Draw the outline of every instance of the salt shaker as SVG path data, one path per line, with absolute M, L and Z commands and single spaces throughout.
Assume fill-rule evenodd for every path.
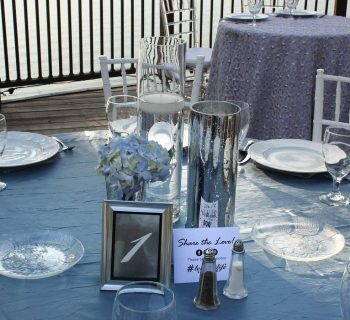
M 233 245 L 231 261 L 229 275 L 228 279 L 225 285 L 223 290 L 223 294 L 227 297 L 233 299 L 242 299 L 248 296 L 248 292 L 245 284 L 244 271 L 244 251 L 245 253 L 243 242 L 240 240 L 236 240 Z
M 214 249 L 208 248 L 204 250 L 204 257 L 202 263 L 199 281 L 198 293 L 193 302 L 196 307 L 200 309 L 207 310 L 212 310 L 218 308 L 220 304 L 218 297 L 217 286 L 216 263 L 215 255 L 217 251 Z

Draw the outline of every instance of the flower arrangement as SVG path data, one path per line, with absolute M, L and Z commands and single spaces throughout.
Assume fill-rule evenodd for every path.
M 170 158 L 167 150 L 155 141 L 150 141 L 135 134 L 131 134 L 126 137 L 119 136 L 111 138 L 110 142 L 106 145 L 98 152 L 99 156 L 99 164 L 97 168 L 97 172 L 105 176 L 107 184 L 116 191 L 113 196 L 115 200 L 132 200 L 136 192 L 140 191 L 144 183 L 159 181 L 165 181 L 170 175 Z

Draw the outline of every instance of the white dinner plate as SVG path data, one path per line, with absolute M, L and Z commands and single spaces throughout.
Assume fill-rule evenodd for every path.
M 148 135 L 148 139 L 151 140 L 158 142 L 161 146 L 167 150 L 170 150 L 173 146 L 174 145 L 172 133 L 172 128 L 170 123 L 164 122 L 158 122 L 153 125 L 150 129 Z
M 60 148 L 59 144 L 52 138 L 44 135 L 34 133 L 10 131 L 7 134 L 7 140 L 5 149 L 2 156 L 0 158 L 0 168 L 10 168 L 35 164 L 46 160 L 57 154 Z
M 337 254 L 344 248 L 345 242 L 344 236 L 340 232 L 330 225 L 322 223 L 322 222 L 304 217 L 290 216 L 284 217 L 275 217 L 261 220 L 255 224 L 252 230 L 251 235 L 255 242 L 259 245 L 266 251 L 278 257 L 288 260 L 294 261 L 309 262 L 320 261 L 331 257 Z
M 316 11 L 301 10 L 297 9 L 292 12 L 292 16 L 299 17 L 310 17 L 318 15 Z M 277 16 L 290 16 L 290 12 L 288 9 L 284 9 L 276 12 Z
M 224 17 L 225 19 L 234 20 L 252 21 L 253 20 L 253 16 L 249 13 L 231 13 L 233 14 L 229 14 Z M 263 20 L 268 18 L 268 15 L 264 14 L 257 14 L 256 16 L 256 20 Z
M 325 166 L 324 158 L 322 152 L 322 144 L 306 140 L 292 139 L 277 139 L 273 140 L 267 140 L 254 143 L 248 150 L 252 160 L 268 168 L 295 173 L 311 173 L 313 174 L 320 173 L 328 171 Z

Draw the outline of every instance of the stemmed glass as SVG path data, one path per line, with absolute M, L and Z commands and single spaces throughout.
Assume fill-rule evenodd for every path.
M 176 307 L 174 293 L 169 288 L 158 282 L 146 281 L 141 281 L 139 282 L 132 282 L 120 288 L 116 296 L 113 307 L 112 320 L 159 320 L 163 319 L 170 320 L 177 320 Z
M 1 157 L 4 151 L 6 143 L 7 135 L 7 130 L 6 119 L 4 115 L 2 114 L 0 114 L 0 157 Z M 4 182 L 0 181 L 0 191 L 4 190 L 5 189 L 7 185 Z
M 323 141 L 322 150 L 324 156 L 327 169 L 333 179 L 333 190 L 329 193 L 320 196 L 320 200 L 325 203 L 334 206 L 343 206 L 349 204 L 349 198 L 344 196 L 339 189 L 340 184 L 342 180 L 350 171 L 350 129 L 331 126 L 326 128 Z
M 342 278 L 341 285 L 341 303 L 342 319 L 345 320 L 350 320 L 350 264 L 347 264 L 344 271 Z
M 290 18 L 293 18 L 293 13 L 296 8 L 298 4 L 299 0 L 286 0 L 286 5 L 289 10 L 290 14 Z
M 250 13 L 252 14 L 253 18 L 252 26 L 256 27 L 256 16 L 260 11 L 262 6 L 263 0 L 248 0 L 248 8 Z

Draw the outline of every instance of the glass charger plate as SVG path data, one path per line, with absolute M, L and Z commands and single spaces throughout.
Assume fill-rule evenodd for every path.
M 234 14 L 229 14 L 224 17 L 224 19 L 231 20 L 236 20 L 251 21 L 253 20 L 253 16 L 249 13 L 232 13 Z M 264 14 L 257 14 L 256 16 L 256 20 L 264 20 L 268 18 L 268 15 Z
M 53 138 L 43 135 L 34 133 L 10 131 L 7 134 L 7 140 L 4 152 L 0 159 L 0 168 L 10 168 L 35 164 L 49 159 L 58 153 L 60 146 Z
M 253 227 L 251 235 L 256 243 L 269 253 L 276 256 L 287 260 L 305 262 L 311 262 L 320 261 L 332 257 L 341 251 L 345 245 L 345 240 L 342 234 L 330 225 L 319 222 L 315 220 L 302 217 L 292 216 L 265 219 L 260 221 Z
M 0 245 L 0 274 L 8 277 L 20 279 L 38 279 L 53 276 L 61 273 L 75 265 L 83 257 L 84 249 L 82 243 L 75 238 L 65 233 L 50 231 L 41 231 L 43 232 L 6 235 L 1 236 Z
M 296 173 L 311 173 L 313 174 L 327 172 L 322 151 L 322 144 L 306 140 L 292 139 L 274 139 L 254 143 L 248 150 L 252 160 L 262 165 L 271 169 L 275 169 L 281 171 Z
M 298 9 L 293 11 L 292 16 L 297 17 L 310 17 L 318 15 L 316 14 L 318 13 L 314 11 L 302 10 L 301 10 Z M 276 14 L 278 16 L 286 16 L 286 17 L 290 16 L 290 12 L 288 9 L 284 9 L 284 10 L 277 11 Z

